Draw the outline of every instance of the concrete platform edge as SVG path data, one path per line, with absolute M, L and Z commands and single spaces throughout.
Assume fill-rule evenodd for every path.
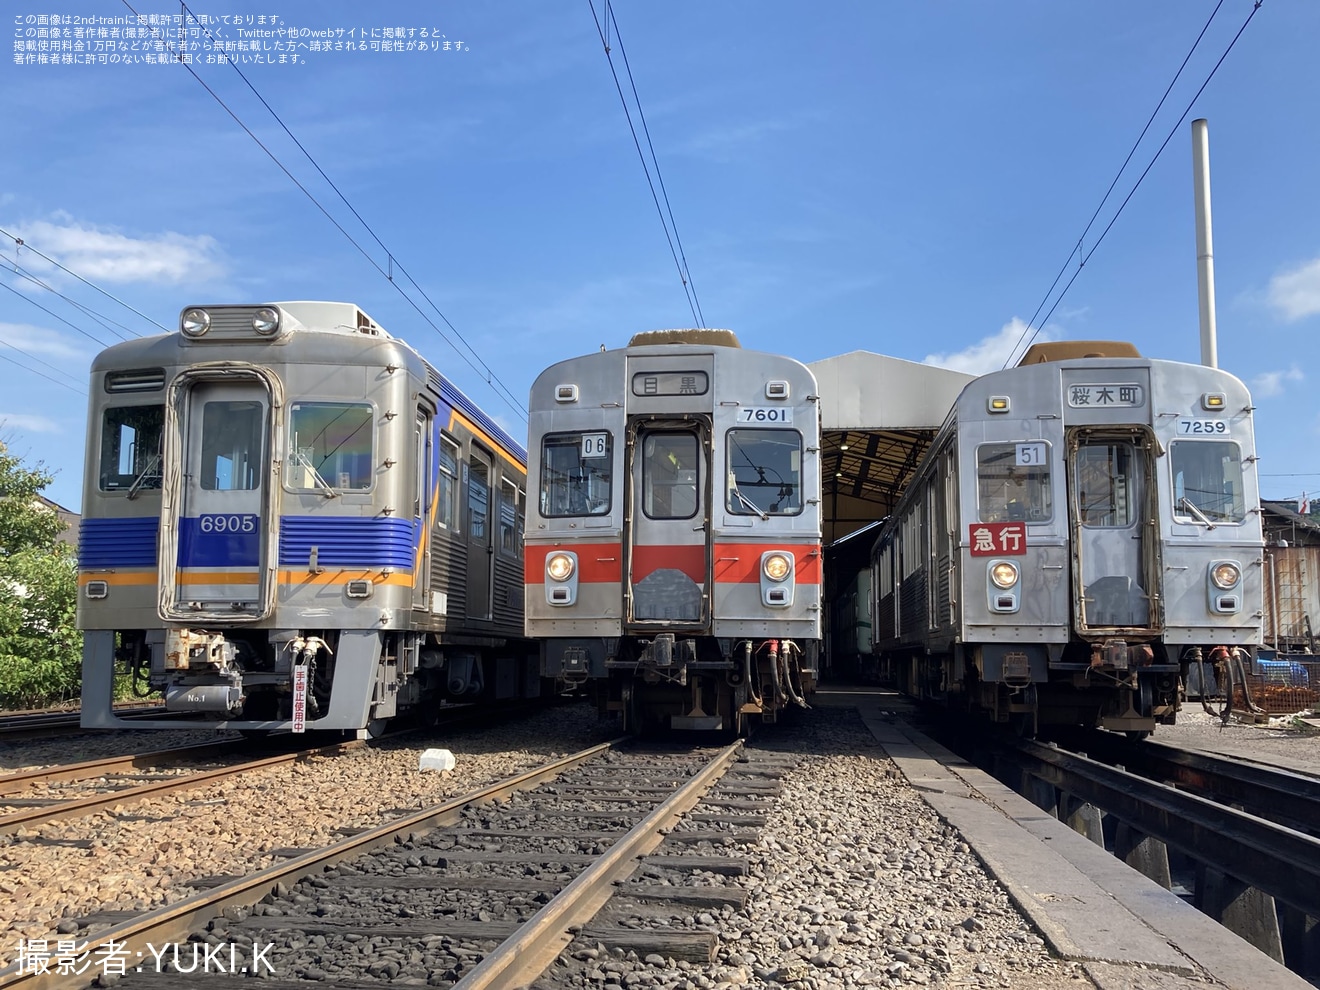
M 1121 990 L 1138 986 L 1192 986 L 1185 978 L 1194 974 L 1208 976 L 1235 990 L 1316 990 L 1313 986 L 1252 946 L 979 769 L 970 765 L 901 721 L 890 721 L 868 705 L 858 709 L 866 726 L 924 800 L 960 833 L 1057 955 L 1083 963 L 1088 975 L 1104 990 Z

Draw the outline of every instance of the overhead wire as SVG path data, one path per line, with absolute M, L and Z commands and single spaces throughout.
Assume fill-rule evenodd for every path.
M 1082 257 L 1075 271 L 1038 325 L 1036 319 L 1074 256 L 1080 253 L 1085 238 L 1168 96 L 1225 0 L 1219 0 L 1146 124 L 1093 215 L 1080 236 L 1032 317 L 1027 323 L 1002 366 L 1008 368 L 1021 347 L 1025 349 L 1034 341 L 1087 263 L 1108 234 L 1195 104 L 1262 5 L 1265 0 L 1255 0 L 1252 9 L 1187 106 L 1091 248 Z
M 669 209 L 669 202 L 640 101 L 623 46 L 620 31 L 609 0 L 604 1 L 604 28 L 594 6 L 594 0 L 588 0 L 589 5 L 625 114 L 633 140 L 644 170 L 653 201 L 655 205 L 694 320 L 698 326 L 705 326 L 704 320 L 683 252 L 680 238 L 670 209 L 668 223 L 647 163 L 612 56 L 612 52 L 607 35 L 608 26 L 613 22 L 615 39 L 618 44 L 632 88 L 638 111 L 652 156 L 652 160 L 665 202 L 665 207 Z
M 483 361 L 481 368 L 444 333 L 407 292 L 345 228 L 303 183 L 299 181 L 277 155 L 266 146 L 219 94 L 214 91 L 189 64 L 180 58 L 180 63 L 234 121 L 345 238 L 395 289 L 418 314 L 454 351 L 472 370 L 482 377 L 487 384 L 525 420 L 527 413 L 526 407 Z M 392 268 L 398 261 L 366 223 L 301 144 L 295 137 L 294 141 L 340 197 L 386 253 Z M 165 45 L 167 51 L 179 54 L 170 41 L 158 28 L 152 27 L 153 32 Z M 197 19 L 184 4 L 184 9 L 212 41 L 216 40 L 208 28 Z M 292 134 L 270 107 L 258 93 L 258 97 L 292 139 Z M 141 16 L 128 0 L 121 1 L 136 16 Z M 235 69 L 251 89 L 256 90 L 235 64 Z M 453 330 L 452 324 L 440 313 L 441 317 Z M 464 339 L 464 344 L 471 350 L 471 345 Z M 233 65 L 233 60 L 226 57 L 226 61 Z M 406 277 L 416 285 L 411 276 Z
M 15 242 L 15 246 L 24 248 L 126 309 L 150 323 L 166 334 L 171 331 L 151 317 L 125 302 L 113 294 L 73 271 L 36 248 L 28 241 L 0 227 L 0 235 L 8 237 Z M 130 333 L 135 333 L 117 322 L 116 324 Z
M 6 269 L 26 281 L 43 289 L 62 300 L 67 304 L 87 316 L 99 325 L 105 331 L 123 341 L 131 339 L 126 333 L 135 336 L 142 336 L 113 321 L 61 291 L 16 262 L 5 259 L 4 264 Z M 110 326 L 112 322 L 118 329 Z M 104 342 L 98 340 L 104 347 Z

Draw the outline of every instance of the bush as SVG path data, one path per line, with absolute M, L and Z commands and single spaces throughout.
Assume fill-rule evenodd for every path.
M 77 569 L 73 549 L 55 539 L 62 527 L 57 517 L 37 496 L 52 480 L 42 467 L 26 468 L 0 441 L 0 708 L 40 707 L 80 696 L 82 636 L 76 629 Z

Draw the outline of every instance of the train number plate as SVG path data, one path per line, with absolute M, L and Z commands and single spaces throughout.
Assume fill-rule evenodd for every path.
M 198 516 L 198 527 L 202 533 L 253 533 L 257 531 L 258 525 L 258 516 L 254 514 L 229 513 L 225 514 L 211 513 Z
M 1229 436 L 1229 424 L 1225 420 L 1180 418 L 1176 422 L 1175 433 L 1179 436 Z
M 792 408 L 785 406 L 776 407 L 743 407 L 738 410 L 737 421 L 741 424 L 792 424 Z

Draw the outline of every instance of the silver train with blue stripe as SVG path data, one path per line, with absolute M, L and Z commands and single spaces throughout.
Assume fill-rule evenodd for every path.
M 412 350 L 351 303 L 293 302 L 261 305 L 190 307 L 182 312 L 179 332 L 117 344 L 93 362 L 79 562 L 79 626 L 84 632 L 82 724 L 87 727 L 178 728 L 201 713 L 245 732 L 324 730 L 373 733 L 408 708 L 539 696 L 541 689 L 536 648 L 523 637 L 523 530 L 526 450 Z M 130 675 L 139 691 L 164 698 L 165 716 L 125 723 L 111 708 L 117 675 Z
M 1216 368 L 1141 357 L 1131 345 L 1118 342 L 1062 342 L 1034 345 L 1017 367 L 982 376 L 966 386 L 872 549 L 871 589 L 875 625 L 873 647 L 881 669 L 912 695 L 980 711 L 1027 734 L 1049 724 L 1098 726 L 1140 737 L 1175 719 L 1190 678 L 1209 684 L 1213 667 L 1253 659 L 1261 643 L 1263 544 L 1251 398 L 1242 381 Z

